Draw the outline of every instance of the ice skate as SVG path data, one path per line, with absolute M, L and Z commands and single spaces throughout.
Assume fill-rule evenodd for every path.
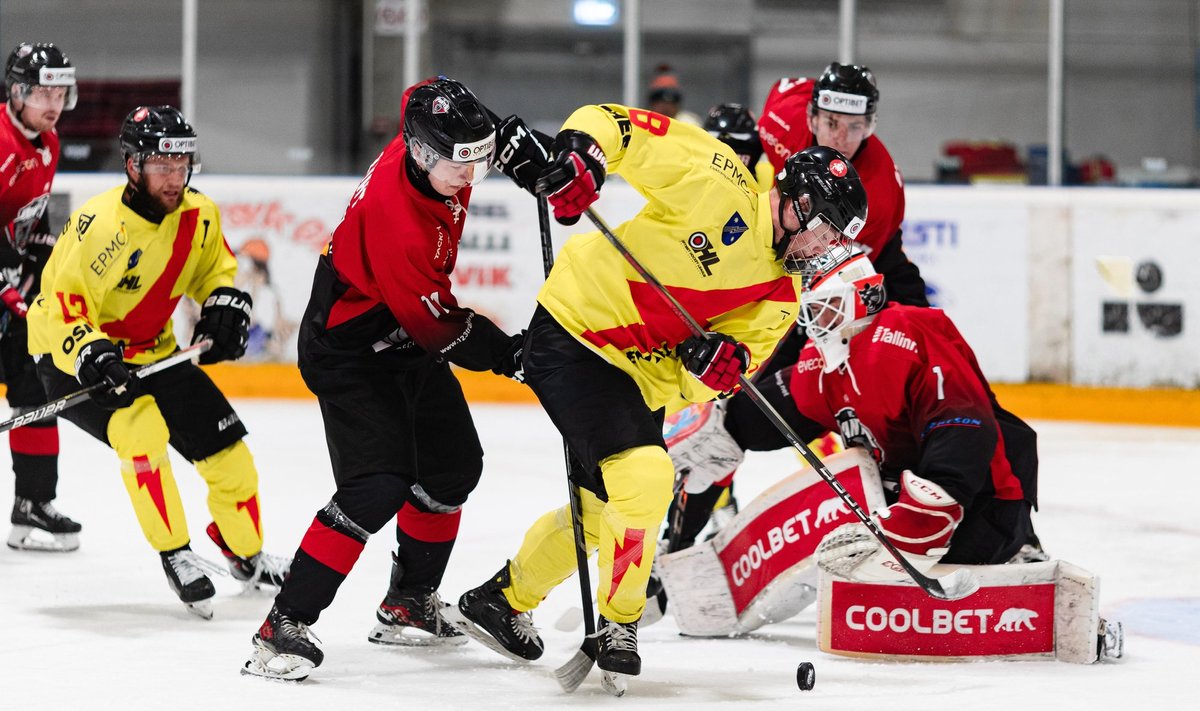
M 531 613 L 514 611 L 501 591 L 512 583 L 507 562 L 504 568 L 484 584 L 463 594 L 457 606 L 449 608 L 443 612 L 444 617 L 465 633 L 497 652 L 517 661 L 536 660 L 542 655 L 545 646 L 532 622 Z
M 1109 622 L 1101 618 L 1099 622 L 1097 649 L 1097 660 L 1116 660 L 1123 658 L 1123 626 L 1121 622 Z
M 597 666 L 602 670 L 602 686 L 606 692 L 618 697 L 623 695 L 627 689 L 627 677 L 640 675 L 641 661 L 637 647 L 637 635 L 638 621 L 627 623 L 612 622 L 601 615 L 597 631 L 598 641 Z
M 193 552 L 188 544 L 180 548 L 160 553 L 162 564 L 170 586 L 191 613 L 205 619 L 212 619 L 211 599 L 215 594 L 215 589 L 207 573 L 222 572 L 215 564 L 205 560 Z
M 324 654 L 311 640 L 308 626 L 285 615 L 273 606 L 266 619 L 252 639 L 253 649 L 252 655 L 244 664 L 241 670 L 242 675 L 256 676 L 279 681 L 301 681 L 307 678 L 311 670 L 322 663 Z
M 238 557 L 226 544 L 215 522 L 211 522 L 206 529 L 208 535 L 221 551 L 228 565 L 233 578 L 243 583 L 244 589 L 248 591 L 260 589 L 264 586 L 280 589 L 290 569 L 291 560 L 260 551 L 249 558 Z
M 69 552 L 77 550 L 79 546 L 78 534 L 81 530 L 81 525 L 58 512 L 50 501 L 36 502 L 16 496 L 10 520 L 13 526 L 7 543 L 8 547 L 15 550 L 50 552 Z
M 369 632 L 368 641 L 381 645 L 402 646 L 455 646 L 467 643 L 467 637 L 456 627 L 443 617 L 443 611 L 450 606 L 442 601 L 436 592 L 395 595 L 389 594 L 380 605 L 376 613 L 378 624 Z
M 1019 564 L 1045 562 L 1051 559 L 1050 555 L 1045 552 L 1036 534 L 1031 532 L 1028 537 L 1026 542 L 1008 562 L 1012 564 Z

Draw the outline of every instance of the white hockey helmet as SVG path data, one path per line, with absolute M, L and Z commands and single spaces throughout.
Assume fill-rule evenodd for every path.
M 850 339 L 864 330 L 886 303 L 886 293 L 883 283 L 883 276 L 876 273 L 866 254 L 856 251 L 843 260 L 827 268 L 806 282 L 800 298 L 801 306 L 798 322 L 821 354 L 824 364 L 823 372 L 831 372 L 848 360 Z

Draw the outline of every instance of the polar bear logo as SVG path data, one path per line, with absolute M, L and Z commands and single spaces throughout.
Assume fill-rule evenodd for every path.
M 832 523 L 837 516 L 842 515 L 848 515 L 851 511 L 839 497 L 834 497 L 824 501 L 819 504 L 814 527 L 819 527 L 825 524 Z
M 1009 608 L 1003 612 L 998 623 L 994 627 L 993 631 L 1019 631 L 1023 629 L 1032 631 L 1036 629 L 1033 624 L 1033 620 L 1038 617 L 1038 613 L 1032 610 L 1021 608 Z

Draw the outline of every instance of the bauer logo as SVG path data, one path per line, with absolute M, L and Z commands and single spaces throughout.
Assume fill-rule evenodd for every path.
M 823 90 L 819 92 L 818 101 L 819 108 L 833 112 L 862 115 L 867 112 L 868 97 L 829 90 Z
M 983 587 L 976 593 L 957 601 L 937 600 L 911 585 L 848 582 L 834 581 L 831 588 L 828 624 L 828 651 L 926 657 L 969 657 L 1051 653 L 1054 649 L 1054 617 L 1055 587 L 1053 583 Z M 823 630 L 821 643 L 824 650 L 825 635 Z
M 762 512 L 717 552 L 725 571 L 736 611 L 740 614 L 765 587 L 790 568 L 812 556 L 825 533 L 854 519 L 848 508 L 841 507 L 841 498 L 831 498 L 828 484 L 818 478 L 813 483 Z M 856 502 L 864 506 L 865 497 L 861 469 L 856 465 L 836 474 L 837 479 Z
M 161 153 L 195 153 L 197 139 L 194 137 L 164 137 L 159 139 L 158 150 Z

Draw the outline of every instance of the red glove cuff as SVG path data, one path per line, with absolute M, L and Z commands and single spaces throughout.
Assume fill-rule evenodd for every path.
M 599 190 L 594 178 L 579 155 L 572 153 L 566 157 L 571 161 L 576 176 L 569 182 L 548 196 L 548 201 L 553 207 L 556 218 L 572 218 L 580 215 L 599 198 Z
M 727 341 L 721 341 L 705 369 L 695 375 L 703 384 L 712 389 L 721 392 L 727 392 L 732 390 L 738 385 L 739 377 L 745 369 L 745 362 L 742 354 L 744 347 L 739 344 Z
M 879 515 L 879 526 L 891 542 L 900 550 L 926 556 L 930 549 L 947 547 L 956 527 L 963 517 L 963 508 L 938 485 L 915 475 L 910 470 L 902 474 L 900 498 Z
M 18 290 L 9 285 L 0 288 L 0 300 L 7 309 L 19 318 L 25 319 L 28 309 L 27 305 L 21 296 Z

